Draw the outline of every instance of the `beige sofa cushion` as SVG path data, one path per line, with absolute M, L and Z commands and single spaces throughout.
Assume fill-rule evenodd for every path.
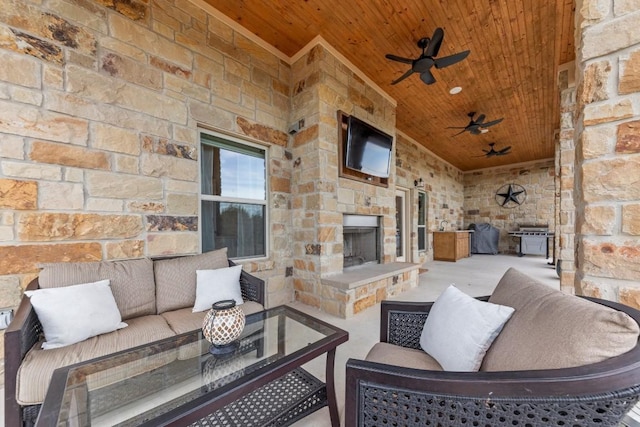
M 109 333 L 90 338 L 84 341 L 61 348 L 46 350 L 40 349 L 41 345 L 37 344 L 27 353 L 18 371 L 16 397 L 17 401 L 22 405 L 32 405 L 42 403 L 54 371 L 57 368 L 70 365 L 131 348 L 175 335 L 161 316 L 151 315 L 128 320 L 128 327 Z M 142 363 L 139 367 L 143 372 L 157 367 Z M 170 360 L 160 360 L 155 363 L 167 364 Z
M 113 295 L 123 320 L 156 313 L 155 296 L 155 286 L 153 272 L 153 262 L 148 259 L 134 259 L 130 260 L 94 262 L 56 263 L 42 264 L 43 269 L 39 275 L 39 288 L 50 288 L 94 282 L 105 279 L 109 279 Z
M 154 269 L 156 289 L 157 314 L 188 307 L 193 308 L 196 296 L 196 270 L 209 270 L 228 267 L 227 248 L 217 250 L 196 255 L 154 261 Z
M 374 345 L 366 356 L 365 360 L 372 362 L 380 363 L 416 369 L 442 371 L 443 369 L 436 360 L 420 349 L 415 349 L 407 348 L 387 343 L 379 342 Z
M 489 300 L 490 302 L 513 307 L 515 311 L 486 354 L 480 370 L 489 371 L 550 369 L 572 367 L 595 363 L 624 353 L 632 349 L 638 341 L 639 328 L 637 323 L 626 314 L 580 298 L 553 289 L 512 268 L 505 273 Z

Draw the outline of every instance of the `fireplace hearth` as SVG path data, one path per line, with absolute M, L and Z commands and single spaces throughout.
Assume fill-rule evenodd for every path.
M 378 264 L 380 261 L 381 245 L 380 220 L 379 216 L 357 215 L 343 215 L 343 269 L 347 269 L 368 264 Z

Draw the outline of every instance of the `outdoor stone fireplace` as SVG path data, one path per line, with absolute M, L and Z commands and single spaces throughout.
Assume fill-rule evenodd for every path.
M 396 188 L 393 158 L 390 163 L 392 169 L 386 182 L 344 172 L 344 141 L 348 128 L 344 118 L 345 114 L 355 116 L 366 121 L 378 129 L 391 135 L 395 133 L 395 116 L 396 102 L 377 87 L 372 86 L 345 66 L 338 66 L 341 60 L 333 50 L 320 44 L 313 47 L 292 64 L 291 71 L 293 88 L 291 117 L 304 118 L 304 126 L 292 135 L 289 147 L 292 162 L 291 179 L 283 183 L 291 188 L 291 241 L 284 241 L 288 236 L 282 233 L 282 238 L 275 243 L 291 249 L 293 261 L 291 275 L 296 300 L 339 317 L 348 318 L 385 299 L 417 286 L 419 265 L 405 262 L 396 262 L 395 195 Z M 276 230 L 283 230 L 288 227 L 283 222 Z
M 380 217 L 368 215 L 343 215 L 343 269 L 347 269 L 367 264 L 376 264 L 380 262 L 381 246 L 381 242 Z

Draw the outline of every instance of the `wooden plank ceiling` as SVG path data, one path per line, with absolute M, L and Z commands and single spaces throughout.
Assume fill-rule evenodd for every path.
M 397 101 L 397 128 L 442 158 L 464 171 L 554 157 L 554 133 L 559 127 L 559 94 L 557 83 L 558 66 L 574 60 L 573 18 L 574 0 L 340 0 L 270 0 L 266 1 L 206 0 L 212 6 L 287 55 L 293 56 L 318 34 L 322 37 Z M 463 61 L 443 69 L 431 68 L 437 83 L 426 86 L 416 73 L 396 85 L 389 84 L 409 69 L 411 65 L 387 60 L 384 55 L 389 53 L 408 58 L 418 58 L 421 52 L 417 45 L 419 38 L 431 37 L 436 27 L 444 28 L 444 39 L 436 59 L 469 49 L 472 53 Z M 446 127 L 467 125 L 469 112 L 486 115 L 486 121 L 505 118 L 480 136 L 466 133 L 453 137 L 457 131 Z M 508 155 L 488 158 L 482 155 L 489 143 L 495 143 L 496 148 L 513 147 Z M 462 93 L 449 95 L 449 88 L 462 86 Z

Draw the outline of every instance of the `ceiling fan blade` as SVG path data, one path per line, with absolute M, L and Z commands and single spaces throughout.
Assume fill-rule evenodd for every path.
M 470 129 L 469 132 L 474 135 L 480 135 L 482 133 L 480 129 L 476 127 L 474 127 Z
M 403 63 L 412 64 L 414 60 L 410 59 L 401 57 L 391 54 L 387 54 L 384 56 L 388 59 L 399 62 Z
M 397 79 L 392 82 L 391 84 L 394 85 L 398 83 L 408 77 L 414 72 L 413 69 L 409 69 L 407 72 Z
M 504 119 L 502 118 L 498 119 L 490 122 L 484 123 L 481 125 L 484 129 L 485 128 L 495 125 L 499 123 Z
M 456 134 L 452 135 L 454 137 L 459 135 L 465 132 L 466 131 L 464 128 L 463 130 Z
M 467 50 L 456 54 L 441 58 L 435 59 L 435 67 L 439 69 L 447 67 L 461 61 L 467 57 L 470 52 L 471 51 Z
M 446 127 L 446 129 L 465 129 L 466 131 L 466 127 Z
M 508 146 L 498 151 L 499 156 L 500 155 L 504 155 L 509 154 L 511 147 L 512 146 Z
M 480 127 L 485 127 L 485 125 L 483 123 L 486 117 L 486 115 L 484 114 L 480 114 L 474 123 Z
M 424 70 L 420 75 L 421 80 L 428 85 L 435 83 L 436 81 L 433 75 L 430 71 L 431 70 Z
M 435 30 L 431 38 L 428 46 L 426 52 L 425 50 L 425 55 L 430 57 L 437 56 L 444 36 L 443 28 L 437 27 Z

